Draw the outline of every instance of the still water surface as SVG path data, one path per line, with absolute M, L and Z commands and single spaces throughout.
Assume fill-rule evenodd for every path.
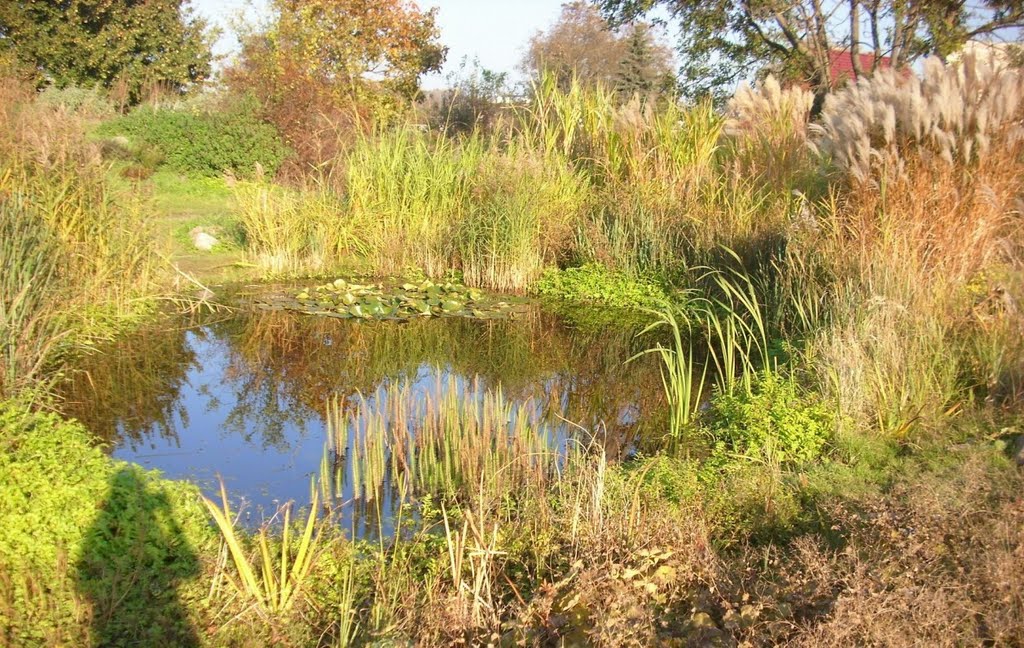
M 336 397 L 349 410 L 363 393 L 371 402 L 385 399 L 388 390 L 405 384 L 415 400 L 450 383 L 469 399 L 486 389 L 500 389 L 512 404 L 526 404 L 553 423 L 565 444 L 565 435 L 593 434 L 612 457 L 621 456 L 662 426 L 664 405 L 658 367 L 652 355 L 626 361 L 651 341 L 635 338 L 637 328 L 606 317 L 603 324 L 588 315 L 565 316 L 531 306 L 512 320 L 422 319 L 405 322 L 364 322 L 322 318 L 281 311 L 263 311 L 244 304 L 232 313 L 170 319 L 138 332 L 86 358 L 65 390 L 66 413 L 83 421 L 115 457 L 158 469 L 170 478 L 193 480 L 210 496 L 217 493 L 220 476 L 234 499 L 245 503 L 246 519 L 258 523 L 285 501 L 309 502 L 311 476 L 318 474 L 325 451 L 327 402 Z M 372 527 L 375 523 L 364 504 L 349 502 L 344 523 Z M 583 433 L 563 421 L 572 421 L 590 432 Z

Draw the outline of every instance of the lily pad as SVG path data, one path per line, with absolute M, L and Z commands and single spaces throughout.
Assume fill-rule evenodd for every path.
M 369 284 L 358 284 L 339 278 L 329 283 L 299 291 L 293 299 L 276 302 L 272 306 L 312 314 L 343 318 L 405 320 L 416 317 L 444 316 L 449 317 L 457 316 L 485 319 L 513 316 L 512 308 L 508 303 L 491 299 L 481 290 L 450 281 L 438 284 L 428 279 L 417 283 L 406 281 L 399 284 L 393 277 L 385 283 Z

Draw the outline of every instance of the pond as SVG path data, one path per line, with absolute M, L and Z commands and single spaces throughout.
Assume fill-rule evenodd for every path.
M 217 495 L 221 478 L 235 502 L 244 504 L 243 522 L 260 523 L 286 501 L 309 503 L 311 478 L 327 474 L 336 478 L 328 490 L 342 512 L 341 521 L 361 536 L 388 529 L 393 498 L 368 489 L 369 430 L 372 425 L 408 428 L 410 440 L 432 433 L 423 422 L 446 404 L 467 408 L 474 422 L 490 407 L 512 432 L 518 419 L 555 456 L 571 444 L 599 443 L 613 460 L 664 433 L 665 405 L 657 360 L 651 354 L 626 362 L 651 342 L 635 337 L 641 326 L 598 311 L 555 312 L 536 304 L 524 304 L 509 318 L 426 317 L 402 321 L 361 321 L 258 308 L 262 288 L 231 295 L 231 311 L 170 318 L 123 338 L 82 360 L 62 393 L 65 413 L 82 421 L 114 457 L 158 469 L 169 478 L 193 480 L 210 497 Z M 397 436 L 381 441 L 393 455 Z M 386 467 L 376 477 L 386 483 Z

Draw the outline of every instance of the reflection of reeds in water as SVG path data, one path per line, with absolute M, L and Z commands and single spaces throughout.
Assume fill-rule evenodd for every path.
M 338 398 L 329 399 L 327 406 L 328 453 L 334 460 L 332 466 L 325 456 L 323 470 L 327 471 L 335 498 L 349 492 L 353 499 L 369 503 L 382 496 L 385 487 L 405 492 L 454 496 L 483 492 L 497 494 L 521 487 L 545 485 L 556 472 L 563 453 L 558 442 L 565 424 L 551 421 L 542 405 L 532 399 L 517 403 L 506 398 L 500 387 L 484 390 L 478 379 L 463 381 L 438 378 L 422 392 L 411 382 L 386 385 L 369 397 L 359 394 L 351 400 L 352 410 L 346 415 Z

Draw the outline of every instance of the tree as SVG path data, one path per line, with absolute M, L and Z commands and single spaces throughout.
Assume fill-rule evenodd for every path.
M 433 128 L 453 133 L 468 133 L 477 128 L 487 131 L 495 127 L 506 110 L 514 93 L 509 83 L 508 73 L 495 71 L 482 67 L 478 59 L 463 57 L 459 69 L 448 74 L 446 78 L 447 89 L 428 92 L 420 103 L 419 109 L 426 122 Z
M 617 91 L 626 98 L 635 95 L 643 96 L 666 93 L 672 90 L 674 85 L 674 77 L 670 70 L 670 58 L 665 48 L 657 49 L 649 33 L 649 26 L 640 23 L 633 26 L 625 37 L 626 43 L 625 53 L 620 61 L 616 85 Z
M 439 31 L 435 23 L 436 9 L 423 12 L 411 0 L 270 0 L 270 18 L 267 23 L 241 35 L 242 50 L 238 63 L 224 75 L 230 87 L 256 95 L 268 117 L 305 162 L 319 162 L 335 154 L 338 131 L 353 128 L 356 123 L 373 123 L 397 116 L 418 95 L 420 75 L 441 69 L 447 50 L 438 43 Z
M 870 75 L 879 65 L 906 66 L 922 55 L 935 54 L 945 56 L 957 50 L 968 40 L 1024 26 L 1024 4 L 1019 0 L 979 0 L 970 4 L 963 0 L 597 0 L 606 17 L 614 24 L 635 20 L 659 5 L 665 7 L 681 29 L 679 49 L 682 59 L 681 75 L 688 95 L 725 94 L 740 80 L 767 66 L 809 82 L 821 99 L 833 83 L 832 68 L 835 51 L 848 53 L 856 75 Z
M 138 103 L 147 89 L 160 86 L 180 93 L 205 80 L 210 75 L 212 35 L 205 22 L 194 15 L 188 0 L 7 0 L 0 3 L 0 49 L 9 49 L 19 61 L 36 70 L 40 83 L 60 86 L 99 84 L 108 88 L 119 87 L 128 103 Z
M 538 78 L 544 73 L 554 73 L 561 87 L 567 87 L 573 76 L 585 83 L 600 83 L 626 93 L 645 88 L 663 88 L 666 79 L 672 78 L 672 52 L 657 40 L 655 32 L 645 23 L 636 23 L 614 30 L 593 5 L 578 1 L 563 4 L 559 19 L 545 32 L 538 32 L 530 41 L 521 67 L 533 78 Z

